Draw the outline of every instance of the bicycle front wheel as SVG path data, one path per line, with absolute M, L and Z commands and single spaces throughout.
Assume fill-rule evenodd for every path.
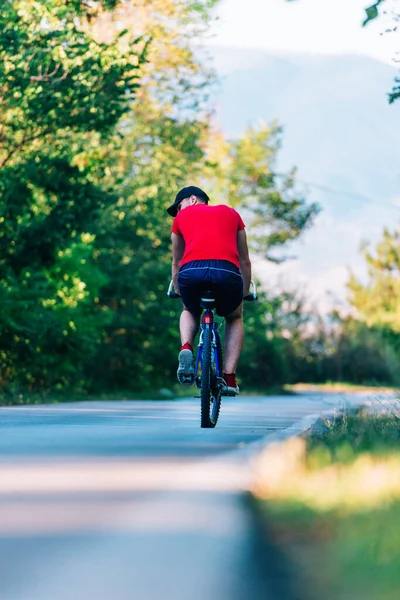
M 217 378 L 215 370 L 215 363 L 213 354 L 212 339 L 212 331 L 206 328 L 203 333 L 203 342 L 201 358 L 201 428 L 212 428 L 216 425 L 219 415 L 221 398 L 217 383 Z

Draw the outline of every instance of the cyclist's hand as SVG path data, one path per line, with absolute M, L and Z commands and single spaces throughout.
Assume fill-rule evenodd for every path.
M 173 288 L 176 294 L 180 295 L 180 292 L 178 282 L 178 275 L 177 273 L 173 275 Z

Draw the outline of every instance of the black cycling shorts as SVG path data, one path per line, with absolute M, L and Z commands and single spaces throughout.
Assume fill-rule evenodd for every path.
M 178 276 L 178 282 L 180 293 L 184 305 L 194 316 L 199 316 L 202 310 L 200 306 L 201 294 L 208 290 L 212 291 L 215 295 L 216 303 L 216 311 L 219 316 L 228 316 L 238 308 L 242 302 L 243 298 L 243 281 L 239 268 L 235 265 L 228 261 L 222 260 L 198 260 L 184 264 L 180 269 Z

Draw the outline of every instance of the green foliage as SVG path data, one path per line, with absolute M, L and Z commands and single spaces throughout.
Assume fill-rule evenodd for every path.
M 127 171 L 131 174 L 119 186 L 115 183 L 121 194 L 115 204 L 104 212 L 101 231 L 96 241 L 97 264 L 107 276 L 108 282 L 101 290 L 99 303 L 111 311 L 112 319 L 106 330 L 106 345 L 101 348 L 97 361 L 96 381 L 100 384 L 133 389 L 161 386 L 176 367 L 176 348 L 179 344 L 177 326 L 180 304 L 171 302 L 166 296 L 166 287 L 169 281 L 171 265 L 170 246 L 170 223 L 166 218 L 165 208 L 171 198 L 176 194 L 177 182 L 195 174 L 196 165 L 203 155 L 198 145 L 201 128 L 195 123 L 179 123 L 161 115 L 155 120 L 138 110 L 132 128 L 123 140 L 120 157 L 127 167 L 122 170 L 122 177 Z
M 363 24 L 364 26 L 379 16 L 379 6 L 385 2 L 387 0 L 377 0 L 374 4 L 370 6 L 365 9 L 366 14 L 366 18 Z
M 282 336 L 281 332 L 282 324 L 281 320 L 282 298 L 268 298 L 264 292 L 260 292 L 258 302 L 244 305 L 244 310 L 246 329 L 246 341 L 241 356 L 239 368 L 240 384 L 243 389 L 254 389 L 260 391 L 266 390 L 273 386 L 283 386 L 290 378 L 286 354 L 287 341 Z
M 295 191 L 295 170 L 278 181 L 274 172 L 276 155 L 279 150 L 281 142 L 281 131 L 279 127 L 270 129 L 263 127 L 258 131 L 250 130 L 236 142 L 232 142 L 232 169 L 229 181 L 229 199 L 232 204 L 240 206 L 249 217 L 249 225 L 253 233 L 253 248 L 258 253 L 264 253 L 267 258 L 275 260 L 271 250 L 278 248 L 297 238 L 312 225 L 314 219 L 320 210 L 316 204 L 310 204 Z
M 295 383 L 300 382 L 316 383 L 333 382 L 346 382 L 362 385 L 400 385 L 400 380 L 398 369 L 398 355 L 396 347 L 388 334 L 379 328 L 370 328 L 351 317 L 337 320 L 334 324 L 327 324 L 322 321 L 316 327 L 315 318 L 310 315 L 309 320 L 311 327 L 310 333 L 303 333 L 289 347 L 289 370 L 291 374 L 291 382 Z
M 369 326 L 377 326 L 389 329 L 394 332 L 400 333 L 400 313 L 399 309 L 400 289 L 400 232 L 396 230 L 392 234 L 385 228 L 382 240 L 377 246 L 375 255 L 371 254 L 366 248 L 362 249 L 368 265 L 369 281 L 366 285 L 360 283 L 353 275 L 350 279 L 348 286 L 351 302 L 361 319 Z
M 100 7 L 110 10 L 116 7 L 116 6 L 120 0 L 79 0 L 66 0 L 65 5 L 66 11 L 72 10 L 79 14 L 87 14 L 94 15 L 98 13 L 96 12 L 102 8 Z M 50 0 L 53 7 L 55 2 Z
M 380 328 L 369 328 L 350 318 L 344 325 L 341 333 L 337 341 L 337 346 L 333 358 L 336 368 L 334 372 L 337 379 L 362 384 L 400 385 L 400 380 L 398 369 L 398 355 L 390 340 Z
M 46 268 L 53 265 L 59 252 L 70 244 L 77 234 L 94 231 L 98 207 L 108 197 L 91 182 L 86 180 L 85 175 L 63 158 L 47 156 L 43 154 L 15 167 L 4 168 L 0 174 L 0 189 L 2 200 L 0 208 L 4 225 L 0 237 L 0 271 L 4 266 L 3 277 L 11 270 L 17 276 L 26 268 L 38 269 L 42 267 Z
M 400 441 L 400 419 L 388 413 L 378 415 L 362 412 L 357 415 L 343 419 L 331 428 L 324 437 L 313 437 L 308 441 L 307 456 L 313 463 L 313 455 L 321 449 L 327 451 L 328 464 L 337 463 L 351 463 L 361 454 L 368 453 L 376 455 L 392 454 L 394 448 L 398 448 Z
M 57 2 L 28 2 L 20 0 L 3 4 L 0 19 L 0 87 L 2 91 L 2 121 L 0 132 L 0 264 L 1 281 L 0 293 L 4 309 L 0 318 L 1 360 L 1 388 L 8 393 L 16 393 L 20 388 L 43 391 L 67 387 L 77 389 L 88 385 L 85 369 L 101 339 L 105 319 L 95 300 L 105 279 L 93 262 L 91 250 L 101 210 L 114 198 L 94 180 L 94 173 L 99 169 L 103 139 L 109 135 L 134 98 L 144 49 L 136 40 L 123 49 L 116 43 L 99 45 L 81 28 L 71 7 Z M 76 159 L 83 150 L 92 150 L 92 159 L 85 164 Z
M 398 78 L 395 78 L 395 85 L 392 92 L 389 95 L 389 103 L 393 103 L 394 102 L 400 98 L 400 78 L 396 77 Z
M 97 43 L 80 29 L 71 12 L 62 20 L 50 9 L 54 3 L 23 2 L 22 0 L 6 4 L 1 14 L 2 26 L 0 33 L 0 79 L 2 86 L 2 111 L 4 116 L 1 127 L 0 168 L 9 162 L 17 162 L 22 150 L 36 153 L 45 143 L 58 152 L 70 149 L 73 134 L 99 131 L 103 135 L 109 133 L 129 106 L 129 101 L 135 96 L 140 64 L 143 60 L 143 49 L 138 48 L 139 40 L 130 43 L 126 51 L 121 52 L 118 43 L 107 45 Z
M 205 19 L 209 19 L 210 11 L 218 2 L 220 0 L 190 0 L 189 3 L 189 10 L 188 17 L 190 20 L 191 13 L 194 12 L 199 14 Z
M 348 382 L 367 385 L 400 385 L 400 378 L 398 366 L 400 355 L 399 287 L 400 265 L 400 235 L 398 231 L 391 232 L 384 230 L 382 239 L 378 244 L 374 253 L 363 247 L 363 253 L 368 265 L 369 281 L 362 283 L 352 275 L 348 281 L 349 300 L 354 310 L 353 315 L 342 318 L 334 311 L 330 321 L 320 319 L 299 309 L 309 326 L 308 330 L 299 328 L 300 336 L 289 345 L 289 370 L 292 382 Z

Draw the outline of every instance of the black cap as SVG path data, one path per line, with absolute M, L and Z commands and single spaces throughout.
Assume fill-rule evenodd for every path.
M 189 186 L 180 190 L 176 196 L 174 203 L 167 209 L 168 214 L 174 218 L 177 214 L 177 210 L 178 206 L 182 200 L 191 196 L 194 195 L 200 199 L 204 200 L 208 205 L 209 199 L 207 194 L 203 190 L 198 187 L 194 186 Z

